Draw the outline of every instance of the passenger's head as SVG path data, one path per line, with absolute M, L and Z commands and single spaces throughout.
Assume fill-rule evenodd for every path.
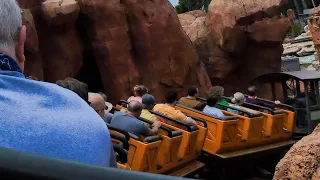
M 59 80 L 55 83 L 58 85 L 62 87 L 70 90 L 74 92 L 80 96 L 81 98 L 87 102 L 88 102 L 88 88 L 87 84 L 84 83 L 72 78 L 68 78 L 64 80 Z
M 168 104 L 171 104 L 175 105 L 178 99 L 178 97 L 177 92 L 170 92 L 166 93 L 165 97 L 166 101 Z
M 216 96 L 209 96 L 207 99 L 207 105 L 211 107 L 213 107 L 218 103 L 219 99 L 218 100 Z
M 253 96 L 253 97 L 257 96 L 257 90 L 255 86 L 251 86 L 248 88 L 248 92 L 249 96 Z
M 231 99 L 232 103 L 233 103 L 237 105 L 241 105 L 240 106 L 244 104 L 244 101 L 245 97 L 242 93 L 238 92 L 236 92 L 233 96 L 232 101 Z
M 106 105 L 105 102 L 104 98 L 99 94 L 97 93 L 89 93 L 89 102 L 91 103 L 91 107 L 100 115 L 100 117 L 104 118 L 105 114 Z
M 153 96 L 149 94 L 144 94 L 146 95 L 142 96 L 142 100 L 143 108 L 144 109 L 152 110 L 155 104 L 155 101 L 154 96 Z
M 148 88 L 147 90 L 146 86 L 142 85 L 136 85 L 134 88 L 134 95 L 138 97 L 142 97 L 144 95 L 148 93 Z
M 5 54 L 14 58 L 21 70 L 23 71 L 24 69 L 25 58 L 24 53 L 24 45 L 26 38 L 26 27 L 22 26 L 22 22 L 21 11 L 16 1 L 17 0 L 1 0 L 0 3 L 0 52 Z
M 127 109 L 129 114 L 130 114 L 137 118 L 140 117 L 141 113 L 141 112 L 143 108 L 141 103 L 137 101 L 133 101 L 129 102 Z
M 98 93 L 103 97 L 106 102 L 107 102 L 107 97 L 104 93 L 100 92 Z
M 224 88 L 221 86 L 215 86 L 210 89 L 210 93 L 209 97 L 212 96 L 214 96 L 219 100 L 223 97 L 224 93 Z
M 190 89 L 189 87 L 188 94 L 189 96 L 194 97 L 198 97 L 199 93 L 199 89 L 196 87 L 191 87 Z

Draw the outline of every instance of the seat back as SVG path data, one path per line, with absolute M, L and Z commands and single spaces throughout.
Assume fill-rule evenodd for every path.
M 151 171 L 153 173 L 160 173 L 168 171 L 172 169 L 178 165 L 178 150 L 182 141 L 182 132 L 170 128 L 162 125 L 159 129 L 158 132 L 158 137 L 159 135 L 162 139 L 160 147 L 159 152 L 156 158 L 156 168 Z M 139 119 L 150 126 L 154 123 L 153 122 L 149 120 L 140 117 Z
M 158 112 L 150 111 L 152 113 L 164 119 L 167 123 L 162 122 L 162 125 L 168 127 L 177 131 L 181 131 L 182 133 L 182 141 L 179 148 L 178 155 L 178 161 L 181 163 L 180 161 L 184 161 L 184 162 L 192 160 L 196 158 L 197 157 L 196 146 L 197 142 L 197 138 L 199 131 L 199 130 L 196 126 L 192 126 L 188 125 L 183 122 L 173 119 L 162 114 Z
M 131 169 L 131 170 L 147 172 L 153 172 L 157 171 L 157 159 L 160 148 L 162 138 L 159 136 L 138 137 L 133 134 L 129 133 L 128 133 L 130 137 L 129 143 L 128 160 L 128 165 Z M 116 111 L 120 111 L 120 109 L 125 107 L 119 106 L 112 108 Z
M 131 168 L 132 170 L 146 172 L 152 172 L 156 171 L 157 167 L 156 166 L 156 162 L 160 147 L 161 143 L 161 138 L 158 136 L 150 136 L 146 138 L 145 138 L 142 142 L 140 138 L 131 134 L 130 133 L 131 137 L 129 143 L 130 145 L 128 155 L 128 164 Z
M 207 125 L 207 129 L 208 129 L 203 148 L 203 150 L 209 153 L 214 155 L 218 153 L 230 151 L 236 149 L 236 146 L 239 140 L 238 126 L 239 126 L 238 118 L 233 116 L 233 117 L 228 118 L 227 121 L 223 121 L 201 112 L 194 109 L 184 107 L 180 105 L 176 105 L 176 109 L 178 109 L 184 113 L 197 117 L 206 121 Z
M 269 140 L 271 141 L 276 140 L 283 139 L 284 132 L 285 112 L 281 110 L 274 110 L 266 107 L 248 103 L 245 103 L 244 106 L 248 108 L 260 110 L 264 117 L 264 124 L 263 128 L 264 136 L 265 140 Z

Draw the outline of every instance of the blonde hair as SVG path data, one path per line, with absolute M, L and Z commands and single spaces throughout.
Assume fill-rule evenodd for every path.
M 142 97 L 144 95 L 148 93 L 148 90 L 146 86 L 142 85 L 136 85 L 134 88 L 135 95 L 138 96 Z

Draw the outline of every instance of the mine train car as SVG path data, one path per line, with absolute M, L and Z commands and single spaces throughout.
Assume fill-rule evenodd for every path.
M 274 109 L 247 103 L 244 104 L 239 114 L 233 114 L 227 111 L 222 110 L 226 117 L 223 121 L 200 111 L 177 104 L 175 107 L 186 115 L 193 118 L 197 122 L 197 126 L 189 126 L 184 123 L 168 117 L 162 114 L 150 111 L 157 116 L 166 119 L 166 123 L 162 123 L 158 136 L 146 137 L 136 137 L 133 135 L 128 135 L 129 148 L 126 163 L 118 161 L 119 167 L 132 170 L 160 174 L 166 174 L 176 176 L 184 176 L 206 165 L 201 162 L 200 154 L 205 154 L 223 159 L 229 159 L 258 153 L 262 153 L 272 150 L 280 149 L 284 147 L 289 147 L 297 141 L 293 136 L 303 136 L 311 132 L 320 121 L 319 86 L 320 73 L 316 72 L 284 72 L 282 73 L 275 73 L 265 74 L 255 78 L 252 82 L 260 86 L 261 92 L 261 96 L 270 100 L 260 98 L 261 101 L 268 103 L 274 103 L 274 100 L 280 100 L 285 103 L 279 105 Z M 119 111 L 123 108 L 126 108 L 127 101 L 120 101 L 116 107 L 114 107 L 114 111 Z M 140 120 L 150 125 L 153 123 L 145 119 L 141 118 Z M 120 134 L 116 129 L 111 127 L 111 133 Z M 221 105 L 225 109 L 234 107 Z M 228 101 L 231 103 L 231 98 L 224 97 Z M 200 101 L 207 101 L 203 98 L 199 98 Z

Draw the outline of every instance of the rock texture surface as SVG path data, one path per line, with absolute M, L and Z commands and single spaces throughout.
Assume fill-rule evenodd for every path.
M 181 26 L 175 10 L 167 0 L 159 1 L 111 0 L 46 0 L 42 1 L 36 0 L 18 0 L 19 4 L 23 8 L 29 9 L 34 21 L 28 28 L 28 33 L 35 36 L 28 37 L 32 43 L 27 44 L 26 49 L 31 48 L 31 53 L 38 53 L 39 59 L 34 63 L 34 56 L 27 55 L 27 66 L 31 66 L 30 71 L 26 71 L 26 75 L 38 76 L 36 78 L 51 82 L 68 77 L 77 77 L 82 71 L 86 71 L 87 82 L 97 80 L 89 77 L 98 72 L 102 82 L 102 88 L 98 91 L 104 91 L 108 96 L 108 100 L 115 103 L 120 99 L 126 99 L 132 92 L 133 87 L 137 84 L 145 84 L 158 100 L 162 102 L 165 91 L 174 90 L 184 94 L 190 85 L 198 85 L 203 94 L 212 86 L 204 66 L 198 59 L 196 51 Z M 39 50 L 35 47 L 39 43 Z
M 226 94 L 231 94 L 237 91 L 245 91 L 250 82 L 248 81 L 261 74 L 271 72 L 276 72 L 281 70 L 281 57 L 283 50 L 282 43 L 290 27 L 290 19 L 281 17 L 280 8 L 283 0 L 259 0 L 255 1 L 247 0 L 236 0 L 232 1 L 222 0 L 216 0 L 211 2 L 207 15 L 198 16 L 199 12 L 191 12 L 179 15 L 182 25 L 185 31 L 189 36 L 197 50 L 200 60 L 205 64 L 209 76 L 213 84 L 220 84 L 225 86 Z
M 311 10 L 311 15 L 308 19 L 308 26 L 311 33 L 313 42 L 315 46 L 317 53 L 319 59 L 320 55 L 320 8 L 315 8 Z
M 320 124 L 311 135 L 305 137 L 292 146 L 283 159 L 278 163 L 273 180 L 284 180 L 282 179 L 290 180 L 303 179 L 318 180 L 320 177 L 320 166 L 319 168 L 320 160 L 320 140 L 319 142 L 320 134 Z

